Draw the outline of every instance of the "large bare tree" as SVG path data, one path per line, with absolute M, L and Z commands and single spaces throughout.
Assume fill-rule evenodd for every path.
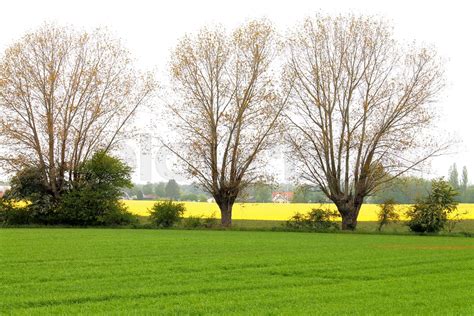
M 237 29 L 230 36 L 223 30 L 202 29 L 196 36 L 185 36 L 177 46 L 172 56 L 171 67 L 172 82 L 177 100 L 168 105 L 176 121 L 172 128 L 180 134 L 171 142 L 165 142 L 165 146 L 175 153 L 187 174 L 197 180 L 203 188 L 213 196 L 220 209 L 222 226 L 231 226 L 232 207 L 241 190 L 261 176 L 265 168 L 262 152 L 271 146 L 275 135 L 277 122 L 283 107 L 283 102 L 274 89 L 271 71 L 272 63 L 276 56 L 276 43 L 274 31 L 271 25 L 264 21 L 253 21 Z
M 287 90 L 291 90 L 288 111 L 285 115 L 288 126 L 287 138 L 291 148 L 291 156 L 302 180 L 317 185 L 336 205 L 342 217 L 342 229 L 356 229 L 358 214 L 365 197 L 369 195 L 382 184 L 418 166 L 427 159 L 439 153 L 444 147 L 431 141 L 428 133 L 434 114 L 433 104 L 443 85 L 443 71 L 440 60 L 432 49 L 418 47 L 414 45 L 400 45 L 394 38 L 390 27 L 382 20 L 368 17 L 348 15 L 335 17 L 321 16 L 307 19 L 302 26 L 292 32 L 287 41 L 287 59 L 283 76 Z
M 68 182 L 73 179 L 79 165 L 99 149 L 110 150 L 121 140 L 126 126 L 138 107 L 149 97 L 154 88 L 152 76 L 142 76 L 133 67 L 128 51 L 122 47 L 119 41 L 115 40 L 99 29 L 91 33 L 76 31 L 72 29 L 46 24 L 35 31 L 26 35 L 7 49 L 0 62 L 0 134 L 2 145 L 1 159 L 7 169 L 16 170 L 32 166 L 44 173 L 45 185 L 54 197 L 58 198 Z

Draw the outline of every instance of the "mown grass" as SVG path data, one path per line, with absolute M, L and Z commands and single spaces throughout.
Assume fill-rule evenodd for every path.
M 0 233 L 0 314 L 92 314 L 116 313 L 205 314 L 382 314 L 474 314 L 474 239 L 445 237 L 269 232 L 100 229 L 2 229 Z

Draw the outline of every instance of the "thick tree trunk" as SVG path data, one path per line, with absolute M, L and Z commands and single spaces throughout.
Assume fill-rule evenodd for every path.
M 342 230 L 349 230 L 354 231 L 357 226 L 357 220 L 361 206 L 362 206 L 362 202 L 354 201 L 349 201 L 347 202 L 335 202 L 335 203 L 342 218 L 342 227 L 341 225 Z
M 233 201 L 228 200 L 224 200 L 224 201 L 217 202 L 220 209 L 221 215 L 221 225 L 224 227 L 231 227 L 232 223 L 232 213 Z
M 350 230 L 354 231 L 356 229 L 357 223 L 357 216 L 355 211 L 351 211 L 346 213 L 341 213 L 342 221 L 342 227 L 341 225 L 342 230 Z

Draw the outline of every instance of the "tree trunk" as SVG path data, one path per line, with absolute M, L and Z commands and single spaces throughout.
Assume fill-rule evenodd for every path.
M 342 230 L 349 230 L 353 231 L 356 229 L 357 223 L 357 215 L 353 214 L 356 213 L 353 211 L 352 211 L 345 213 L 341 213 L 342 221 L 342 227 L 341 225 Z
M 233 202 L 226 200 L 224 201 L 218 202 L 218 205 L 220 209 L 221 213 L 221 223 L 222 227 L 231 227 L 232 223 L 232 212 Z
M 357 226 L 357 220 L 361 206 L 362 206 L 362 202 L 352 201 L 347 202 L 337 202 L 335 203 L 342 218 L 342 227 L 341 225 L 342 230 L 349 230 L 354 231 Z

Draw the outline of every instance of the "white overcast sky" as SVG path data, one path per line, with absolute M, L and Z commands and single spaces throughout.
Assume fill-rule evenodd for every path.
M 359 14 L 380 15 L 391 21 L 396 36 L 401 39 L 434 45 L 442 57 L 446 59 L 447 87 L 440 102 L 442 116 L 441 127 L 456 137 L 461 142 L 454 150 L 454 154 L 433 160 L 431 169 L 425 176 L 429 177 L 445 175 L 450 164 L 456 162 L 460 168 L 466 164 L 474 181 L 474 102 L 472 97 L 474 88 L 474 10 L 469 1 L 355 1 L 334 0 L 326 1 L 304 0 L 271 1 L 250 0 L 218 1 L 205 0 L 195 1 L 144 1 L 140 0 L 124 1 L 81 0 L 77 1 L 33 1 L 7 0 L 2 2 L 0 24 L 0 50 L 5 48 L 25 33 L 34 29 L 45 22 L 54 22 L 86 29 L 98 27 L 107 27 L 113 34 L 122 39 L 141 68 L 154 68 L 160 73 L 166 73 L 169 53 L 179 37 L 188 32 L 194 32 L 204 25 L 220 24 L 229 29 L 253 18 L 265 17 L 271 20 L 279 30 L 284 31 L 307 16 L 318 12 L 332 14 L 352 12 Z

